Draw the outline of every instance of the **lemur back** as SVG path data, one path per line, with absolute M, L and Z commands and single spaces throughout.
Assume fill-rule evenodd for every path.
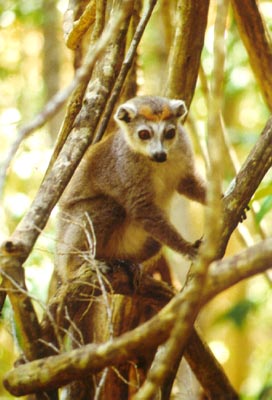
M 196 255 L 196 246 L 186 241 L 169 221 L 168 211 L 170 202 L 175 192 L 179 193 L 204 204 L 206 195 L 206 185 L 196 172 L 193 153 L 189 139 L 179 120 L 187 113 L 184 101 L 164 98 L 143 96 L 134 98 L 119 106 L 114 118 L 120 128 L 95 145 L 90 147 L 75 173 L 62 198 L 59 225 L 57 256 L 57 268 L 64 281 L 71 273 L 83 263 L 82 254 L 88 252 L 88 244 L 86 232 L 88 228 L 88 216 L 92 221 L 96 242 L 95 254 L 97 259 L 108 261 L 122 260 L 138 263 L 145 262 L 158 253 L 163 244 L 191 258 Z

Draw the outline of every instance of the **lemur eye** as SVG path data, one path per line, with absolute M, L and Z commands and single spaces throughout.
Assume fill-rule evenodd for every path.
M 150 131 L 146 129 L 143 129 L 138 131 L 138 135 L 141 140 L 147 140 L 151 138 L 151 133 Z
M 173 139 L 176 133 L 176 132 L 175 128 L 170 128 L 170 129 L 166 131 L 164 135 L 165 139 Z

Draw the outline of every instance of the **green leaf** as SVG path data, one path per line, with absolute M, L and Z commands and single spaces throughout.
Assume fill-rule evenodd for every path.
M 256 217 L 256 221 L 259 225 L 264 216 L 272 209 L 272 195 L 269 195 L 263 202 L 261 206 L 259 211 L 257 212 Z
M 272 195 L 272 182 L 268 182 L 266 183 L 261 185 L 257 191 L 256 192 L 253 198 L 253 201 L 256 201 L 264 198 L 268 196 Z
M 256 303 L 253 302 L 247 299 L 243 299 L 230 308 L 218 318 L 217 322 L 222 322 L 231 321 L 237 328 L 241 329 L 245 324 L 248 316 L 252 311 L 256 309 Z

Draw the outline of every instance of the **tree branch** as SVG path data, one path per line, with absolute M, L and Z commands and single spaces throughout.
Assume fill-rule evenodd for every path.
M 270 119 L 266 125 L 262 134 L 238 174 L 234 184 L 229 192 L 223 200 L 224 210 L 224 231 L 218 248 L 220 253 L 223 253 L 228 239 L 238 222 L 242 213 L 266 172 L 270 168 L 272 161 L 272 119 Z M 141 343 L 144 343 L 151 348 L 163 342 L 167 339 L 169 332 L 172 328 L 181 303 L 187 300 L 185 291 L 175 298 L 173 308 L 171 301 L 160 313 L 157 319 L 149 321 L 148 329 L 145 330 L 146 323 L 138 329 L 142 329 L 141 334 Z M 248 271 L 243 277 L 262 271 L 268 268 L 270 264 L 266 265 L 268 261 L 265 257 L 266 264 L 261 263 L 261 265 L 255 262 L 253 271 Z M 227 280 L 221 282 L 221 287 L 217 281 L 216 288 L 211 289 L 213 296 L 227 287 Z M 237 281 L 238 272 L 232 275 L 233 279 L 231 284 Z M 270 257 L 272 255 L 267 248 L 266 251 L 260 251 L 264 258 L 268 251 Z M 8 243 L 13 245 L 8 248 L 9 254 L 13 248 L 16 254 L 16 245 L 14 248 L 13 243 Z M 259 249 L 254 246 L 252 251 L 252 255 L 257 254 Z M 208 300 L 209 294 L 205 290 L 204 295 L 204 299 Z M 261 268 L 256 271 L 255 266 Z M 219 266 L 218 271 L 222 272 Z M 19 260 L 15 256 L 14 260 Z M 152 333 L 154 329 L 155 334 Z
M 272 51 L 271 38 L 260 14 L 255 0 L 231 0 L 234 15 L 240 34 L 242 40 L 247 50 L 250 63 L 263 95 L 263 96 L 272 112 L 272 93 L 271 89 L 272 85 L 272 77 L 271 73 L 272 65 Z
M 189 109 L 197 80 L 201 53 L 203 46 L 209 6 L 209 0 L 178 0 L 176 16 L 177 15 L 175 35 L 168 63 L 169 67 L 169 71 L 165 91 L 166 96 L 173 98 L 183 98 Z
M 112 364 L 116 365 L 145 353 L 147 349 L 155 348 L 165 341 L 174 325 L 180 305 L 187 301 L 187 292 L 183 291 L 172 299 L 160 312 L 147 322 L 138 327 L 132 331 L 126 333 L 110 342 L 99 345 L 90 344 L 71 352 L 35 361 L 18 367 L 6 375 L 4 382 L 6 388 L 14 395 L 22 395 L 44 389 L 50 389 L 61 386 L 75 379 L 81 379 L 91 373 L 95 373 Z M 209 272 L 207 282 L 202 300 L 203 304 L 224 290 L 244 279 L 266 270 L 271 267 L 272 247 L 272 239 L 267 239 L 233 257 L 228 258 L 222 261 L 217 261 L 212 264 Z M 194 352 L 188 349 L 185 357 L 190 357 L 190 364 L 194 370 L 199 362 Z M 150 288 L 139 285 L 139 295 L 150 295 Z M 130 287 L 128 281 L 126 287 Z M 169 299 L 167 294 L 165 301 Z
M 64 38 L 67 46 L 71 49 L 75 50 L 85 34 L 93 23 L 95 22 L 96 10 L 96 4 L 95 0 L 91 0 L 87 5 L 82 14 L 77 21 L 73 21 L 75 20 L 69 16 L 74 13 L 72 9 L 68 9 L 65 14 L 64 33 Z
M 223 201 L 225 213 L 224 217 L 225 219 L 223 237 L 219 247 L 221 253 L 229 237 L 238 222 L 240 216 L 252 195 L 255 191 L 264 175 L 271 165 L 272 161 L 272 119 L 270 119 L 258 141 L 252 150 L 248 158 L 238 174 L 232 189 L 226 196 Z M 126 355 L 128 358 L 133 357 L 134 351 L 148 347 L 153 348 L 166 340 L 172 328 L 181 304 L 187 300 L 186 291 L 178 295 L 154 318 L 134 331 L 136 336 L 132 332 L 127 334 L 124 342 L 121 342 L 120 346 L 125 346 L 130 343 Z M 253 269 L 248 272 L 243 264 L 235 269 L 235 274 L 232 274 L 231 285 L 239 280 L 239 272 L 243 278 L 264 270 L 270 267 L 271 253 L 271 242 L 264 241 L 265 248 L 252 247 L 248 250 L 252 252 L 252 256 L 260 254 L 262 258 L 259 263 L 255 260 Z M 211 288 L 212 296 L 228 287 L 228 281 L 225 279 L 221 282 L 216 274 L 215 277 L 216 287 Z M 9 254 L 14 251 L 15 255 L 17 247 L 10 243 L 6 242 L 7 250 Z M 34 390 L 39 390 L 40 386 L 39 377 L 36 376 L 36 383 L 32 382 Z M 242 263 L 244 258 L 248 266 L 247 253 L 242 253 L 239 259 Z M 203 301 L 207 301 L 210 297 L 208 289 L 205 289 Z M 114 357 L 107 360 L 108 364 L 114 362 Z M 57 378 L 54 385 L 62 378 L 58 375 Z M 219 263 L 217 270 L 221 274 L 221 268 Z M 45 379 L 44 386 L 49 382 Z M 59 383 L 62 384 L 66 382 L 60 380 Z M 73 373 L 69 378 L 74 379 Z M 15 256 L 13 260 L 19 260 Z M 141 346 L 136 340 L 140 340 Z M 118 356 L 115 362 L 119 362 Z M 78 374 L 82 377 L 82 371 Z M 129 338 L 132 334 L 131 343 Z M 18 251 L 21 257 L 22 252 Z M 227 261 L 221 261 L 222 264 Z M 12 391 L 12 383 L 10 387 Z M 16 369 L 14 372 L 16 376 Z
M 223 199 L 223 227 L 224 227 L 222 235 L 219 239 L 218 248 L 218 258 L 222 257 L 225 251 L 229 238 L 241 219 L 241 218 L 257 188 L 272 165 L 272 117 L 270 117 L 263 130 L 258 140 L 226 193 Z
M 269 238 L 235 255 L 216 262 L 212 263 L 209 270 L 207 285 L 204 291 L 203 296 L 205 303 L 218 294 L 244 279 L 248 278 L 265 271 L 271 268 L 272 244 L 272 238 Z
M 98 41 L 98 47 L 93 48 L 93 57 L 90 53 L 89 66 L 96 61 L 97 51 L 102 51 L 110 38 L 114 43 L 110 47 L 103 60 L 107 66 L 111 66 L 112 75 L 102 71 L 100 77 L 102 82 L 98 81 L 98 86 L 93 89 L 93 96 L 87 99 L 78 116 L 77 123 L 68 139 L 51 171 L 40 187 L 30 209 L 26 214 L 14 232 L 11 238 L 5 241 L 1 247 L 1 263 L 4 274 L 11 276 L 13 280 L 4 279 L 3 285 L 11 300 L 19 325 L 23 330 L 24 341 L 23 348 L 30 360 L 40 357 L 39 349 L 43 346 L 36 346 L 40 336 L 38 327 L 37 318 L 29 297 L 20 302 L 20 295 L 17 301 L 14 291 L 19 286 L 26 287 L 20 278 L 22 264 L 28 256 L 36 240 L 47 221 L 54 206 L 62 193 L 89 144 L 107 100 L 108 95 L 112 88 L 119 59 L 119 54 L 125 40 L 130 15 L 133 9 L 133 1 L 126 1 L 127 6 L 122 9 L 121 14 L 113 15 L 109 30 L 102 37 L 102 41 Z M 38 328 L 31 331 L 24 327 L 30 326 L 24 321 L 33 321 L 33 327 Z M 90 113 L 94 108 L 94 102 L 97 106 L 90 124 L 89 117 Z M 86 75 L 86 69 L 81 73 Z
M 190 339 L 187 344 L 184 355 L 187 361 L 194 373 L 205 392 L 208 399 L 215 400 L 219 399 L 238 400 L 239 397 L 227 378 L 221 365 L 216 359 L 208 346 L 200 338 L 200 337 L 195 329 L 191 335 Z

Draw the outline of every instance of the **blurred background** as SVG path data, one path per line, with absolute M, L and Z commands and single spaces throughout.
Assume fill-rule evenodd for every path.
M 0 0 L 0 89 L 0 160 L 2 165 L 20 127 L 33 119 L 55 92 L 69 84 L 73 76 L 73 52 L 65 47 L 62 25 L 64 13 L 68 5 L 68 0 Z M 267 274 L 255 277 L 238 285 L 215 298 L 201 313 L 199 324 L 211 348 L 226 370 L 232 382 L 245 400 L 262 399 L 272 399 L 272 325 L 271 276 Z M 226 56 L 222 115 L 227 139 L 238 169 L 245 159 L 259 136 L 270 114 L 265 104 L 249 64 L 247 54 L 238 34 L 231 10 L 228 19 L 226 38 Z M 6 238 L 14 229 L 30 205 L 45 173 L 65 110 L 63 109 L 45 126 L 34 133 L 23 142 L 12 161 L 6 179 L 0 207 L 0 241 Z M 164 91 L 169 44 L 169 32 L 162 23 L 164 16 L 163 7 L 157 7 L 140 44 L 138 80 L 139 94 L 160 94 Z M 198 159 L 199 167 L 205 176 L 205 147 L 207 131 L 207 88 L 210 83 L 213 61 L 213 33 L 216 4 L 215 0 L 211 4 L 204 48 L 202 54 L 202 67 L 186 126 L 191 135 Z M 271 171 L 264 180 L 250 205 L 255 211 L 255 216 L 249 211 L 247 219 L 231 239 L 227 254 L 232 254 L 272 233 L 272 176 Z M 55 233 L 55 209 L 45 230 L 41 235 L 34 250 L 25 265 L 29 290 L 37 300 L 34 304 L 41 315 L 54 262 Z M 10 369 L 20 350 L 20 336 L 13 323 L 12 311 L 7 301 L 0 322 L 0 399 L 12 398 L 4 389 L 1 383 L 3 374 Z M 180 220 L 180 228 L 188 231 L 191 237 L 201 237 L 203 211 L 200 206 L 182 203 L 183 217 L 179 219 L 181 203 L 174 201 L 173 220 Z M 270 32 L 272 28 L 272 1 L 260 1 L 259 6 Z M 169 251 L 167 255 L 174 268 L 177 287 L 183 278 L 178 267 L 185 261 Z M 231 167 L 225 170 L 224 191 L 234 176 Z

